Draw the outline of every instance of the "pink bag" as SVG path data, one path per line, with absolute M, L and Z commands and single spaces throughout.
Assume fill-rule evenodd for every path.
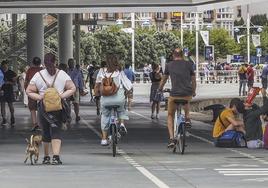
M 268 123 L 265 127 L 264 134 L 263 134 L 264 148 L 267 149 L 268 149 Z

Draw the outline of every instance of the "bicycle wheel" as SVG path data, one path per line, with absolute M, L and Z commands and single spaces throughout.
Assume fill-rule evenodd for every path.
M 112 149 L 113 157 L 115 157 L 116 153 L 117 138 L 117 130 L 116 125 L 111 125 L 112 127 Z
M 180 153 L 183 154 L 184 154 L 185 148 L 185 139 L 186 135 L 185 130 L 185 123 L 182 123 L 179 128 L 177 142 L 177 146 L 179 150 Z

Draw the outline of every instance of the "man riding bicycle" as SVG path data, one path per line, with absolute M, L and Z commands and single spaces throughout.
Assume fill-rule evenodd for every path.
M 170 96 L 168 100 L 168 127 L 169 137 L 168 148 L 172 148 L 175 146 L 174 133 L 174 118 L 176 109 L 176 105 L 174 101 L 177 99 L 183 99 L 188 101 L 188 103 L 184 105 L 185 117 L 186 125 L 190 127 L 190 106 L 189 102 L 196 94 L 196 79 L 192 63 L 183 59 L 183 49 L 178 48 L 173 51 L 173 61 L 166 64 L 165 70 L 159 88 L 161 92 L 170 75 L 171 83 L 171 89 Z

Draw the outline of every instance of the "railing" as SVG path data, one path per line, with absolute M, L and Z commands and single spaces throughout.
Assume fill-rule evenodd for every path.
M 200 77 L 199 78 L 201 84 L 214 84 L 233 83 L 238 83 L 239 81 L 238 71 L 236 70 L 229 70 L 227 71 L 222 70 L 218 71 L 200 71 L 199 74 Z M 150 82 L 150 81 L 149 77 L 144 76 L 144 73 L 142 72 L 137 72 L 135 73 L 136 79 L 136 83 L 142 83 Z M 254 73 L 254 81 L 256 82 L 260 82 L 261 80 L 260 78 L 262 70 L 255 70 Z

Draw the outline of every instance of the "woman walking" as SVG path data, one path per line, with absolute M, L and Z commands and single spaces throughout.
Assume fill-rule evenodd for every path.
M 154 118 L 159 119 L 159 113 L 160 105 L 160 101 L 156 100 L 155 98 L 157 91 L 159 87 L 162 76 L 162 73 L 160 71 L 160 66 L 157 64 L 153 64 L 152 67 L 153 70 L 149 75 L 152 83 L 151 88 L 150 97 L 150 101 L 152 104 L 151 109 L 152 115 L 151 113 L 151 118 L 154 119 Z M 153 114 L 156 112 L 156 115 Z

